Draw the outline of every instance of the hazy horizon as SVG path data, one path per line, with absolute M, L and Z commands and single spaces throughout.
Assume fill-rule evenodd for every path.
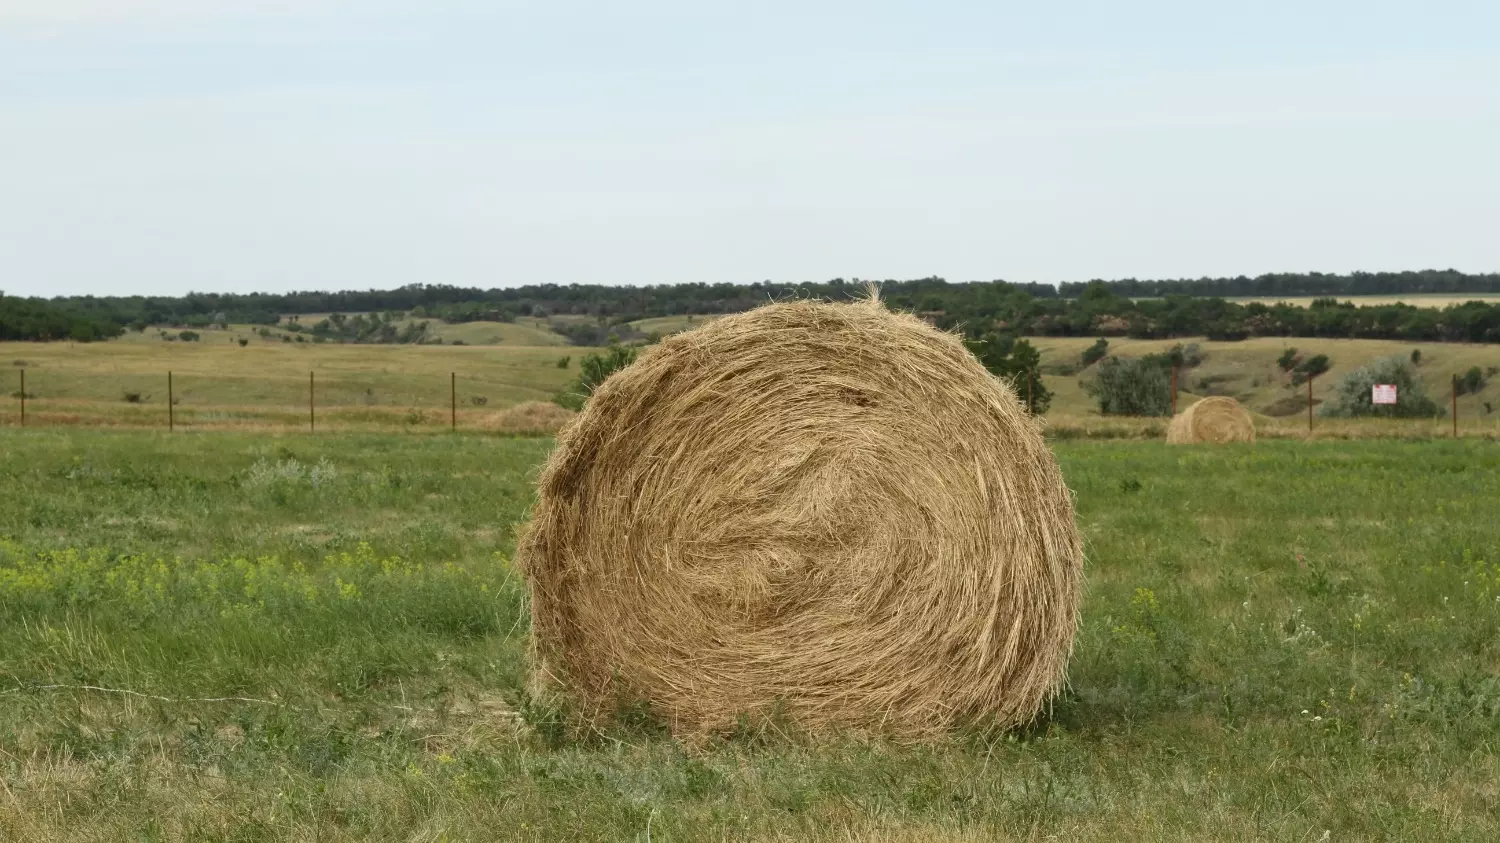
M 443 0 L 422 4 L 342 0 L 0 0 L 0 289 L 9 295 L 152 295 L 382 289 L 417 283 L 493 288 L 535 283 L 625 284 L 939 277 L 1039 282 L 1438 269 L 1500 271 L 1500 86 L 1500 5 L 1480 3 L 1272 3 L 1221 10 L 1176 0 L 1022 8 L 974 2 L 763 4 L 748 12 L 726 3 L 650 0 L 634 3 Z

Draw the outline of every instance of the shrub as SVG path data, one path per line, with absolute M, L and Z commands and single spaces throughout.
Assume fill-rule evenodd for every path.
M 1169 371 L 1173 368 L 1188 369 L 1196 367 L 1202 363 L 1204 356 L 1201 352 L 1197 343 L 1191 343 L 1185 346 L 1179 343 L 1164 353 L 1146 354 L 1140 359 L 1146 363 L 1160 368 L 1164 371 Z
M 602 354 L 591 353 L 582 358 L 578 376 L 568 388 L 554 397 L 554 402 L 568 409 L 580 410 L 594 390 L 612 374 L 634 362 L 637 350 L 632 347 L 612 345 Z
M 1414 365 L 1420 365 L 1422 354 L 1421 349 L 1414 349 L 1410 355 L 1410 362 Z
M 1287 347 L 1277 359 L 1277 364 L 1280 369 L 1285 372 L 1291 372 L 1302 359 L 1295 347 Z
M 238 343 L 240 347 L 246 347 L 250 341 L 247 339 L 242 337 L 238 339 Z
M 1478 366 L 1473 366 L 1463 375 L 1456 379 L 1456 390 L 1458 395 L 1474 394 L 1483 390 L 1486 384 L 1486 377 L 1484 371 Z
M 1082 352 L 1081 356 L 1081 360 L 1083 367 L 1089 366 L 1104 358 L 1107 354 L 1109 344 L 1106 338 L 1101 337 L 1097 339 L 1094 344 Z
M 1147 416 L 1168 416 L 1171 411 L 1171 398 L 1167 372 L 1157 360 L 1145 358 L 1126 358 L 1110 357 L 1099 364 L 1094 378 L 1085 385 L 1085 390 L 1098 401 L 1100 412 L 1104 415 Z
M 1344 376 L 1336 386 L 1333 396 L 1321 406 L 1318 414 L 1328 417 L 1390 416 L 1399 417 L 1414 417 L 1435 416 L 1441 414 L 1438 406 L 1426 395 L 1424 387 L 1407 359 L 1392 357 L 1376 361 Z M 1377 384 L 1396 385 L 1398 404 L 1375 406 L 1372 400 L 1372 387 Z
M 567 369 L 569 366 L 571 358 L 570 356 L 565 356 L 557 359 L 557 368 L 562 369 Z
M 135 404 L 142 403 L 143 399 L 143 394 L 139 391 L 125 391 L 123 394 L 123 399 L 125 402 Z
M 178 337 L 181 341 L 188 342 L 195 342 L 200 340 L 201 336 L 199 333 L 189 330 L 179 332 Z

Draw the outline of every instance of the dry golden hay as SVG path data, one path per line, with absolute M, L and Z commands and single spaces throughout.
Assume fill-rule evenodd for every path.
M 533 678 L 538 688 L 562 693 L 588 722 L 598 723 L 623 707 L 645 702 L 678 735 L 698 738 L 733 726 L 741 718 L 776 716 L 814 733 L 846 729 L 912 739 L 973 720 L 1008 726 L 1030 722 L 1061 686 L 1075 635 L 1083 559 L 1070 493 L 1042 436 L 1008 385 L 991 376 L 955 337 L 873 302 L 844 305 L 800 301 L 773 304 L 668 338 L 599 387 L 576 422 L 563 432 L 539 480 L 539 501 L 517 551 L 531 597 Z
M 523 403 L 488 415 L 477 423 L 481 429 L 513 434 L 555 434 L 576 416 L 574 412 L 550 402 L 532 402 Z
M 1193 404 L 1173 418 L 1168 428 L 1166 441 L 1171 444 L 1255 442 L 1254 424 L 1250 415 L 1237 400 L 1226 397 L 1207 397 Z

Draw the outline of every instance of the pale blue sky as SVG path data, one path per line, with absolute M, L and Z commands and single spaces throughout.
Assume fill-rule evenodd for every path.
M 512 0 L 0 0 L 0 290 L 18 295 L 159 293 L 387 287 L 413 282 L 500 286 L 525 283 L 821 280 L 837 276 L 1036 280 L 1438 268 L 1500 271 L 1500 3 L 1488 2 L 906 2 L 783 2 Z

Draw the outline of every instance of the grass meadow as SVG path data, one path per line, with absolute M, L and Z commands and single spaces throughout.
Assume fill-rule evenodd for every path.
M 269 341 L 250 333 L 247 346 L 239 347 L 237 330 L 205 329 L 200 342 L 163 342 L 154 330 L 106 343 L 0 343 L 0 427 L 20 424 L 20 374 L 25 370 L 28 423 L 35 426 L 163 428 L 168 424 L 168 371 L 175 424 L 189 430 L 254 430 L 291 433 L 308 427 L 309 373 L 319 430 L 352 432 L 433 431 L 450 425 L 456 396 L 458 426 L 482 429 L 497 411 L 525 402 L 548 401 L 576 377 L 581 357 L 597 349 L 554 345 L 486 344 L 485 332 L 498 325 L 520 341 L 541 343 L 542 326 L 520 322 L 443 326 L 469 332 L 472 343 L 464 346 L 339 345 Z M 1382 341 L 1259 338 L 1236 342 L 1198 341 L 1203 363 L 1181 375 L 1179 409 L 1205 395 L 1231 395 L 1255 413 L 1260 436 L 1306 438 L 1306 387 L 1293 385 L 1274 361 L 1288 345 L 1307 355 L 1328 354 L 1333 368 L 1313 382 L 1315 404 L 1330 397 L 1340 376 L 1376 359 L 1421 352 L 1417 373 L 1428 393 L 1447 412 L 1451 378 L 1477 366 L 1483 371 L 1500 371 L 1500 346 Z M 1042 355 L 1042 381 L 1056 394 L 1047 419 L 1057 436 L 1159 438 L 1165 420 L 1102 418 L 1083 385 L 1089 371 L 1073 372 L 1093 338 L 1032 338 Z M 1450 418 L 1395 421 L 1315 421 L 1315 438 L 1451 436 Z M 1500 377 L 1491 377 L 1481 391 L 1458 398 L 1461 436 L 1500 437 Z M 1131 356 L 1164 351 L 1178 342 L 1114 339 L 1110 352 Z M 667 331 L 689 327 L 684 317 L 670 317 L 637 327 Z
M 467 435 L 195 433 L 57 428 L 0 431 L 0 841 L 303 840 L 982 841 L 995 840 L 1500 840 L 1500 450 L 1487 441 L 1263 441 L 1253 446 L 1169 448 L 1157 441 L 1054 441 L 1088 544 L 1088 588 L 1069 689 L 1043 721 L 1021 733 L 959 732 L 940 745 L 900 746 L 853 736 L 816 744 L 788 729 L 745 730 L 708 746 L 679 746 L 645 710 L 611 732 L 569 738 L 558 711 L 534 703 L 525 692 L 526 601 L 510 554 L 550 440 Z

